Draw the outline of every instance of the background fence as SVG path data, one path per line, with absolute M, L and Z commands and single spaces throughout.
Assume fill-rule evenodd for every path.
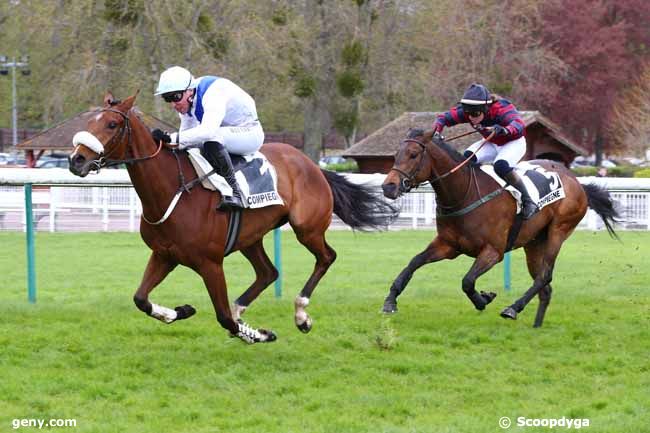
M 139 230 L 140 216 L 142 212 L 141 204 L 124 171 L 120 170 L 105 171 L 84 181 L 92 183 L 87 185 L 74 184 L 80 180 L 62 169 L 36 170 L 22 169 L 0 169 L 0 230 L 25 231 L 25 192 L 23 184 L 34 183 L 32 198 L 35 230 L 55 232 L 134 231 Z M 616 225 L 616 229 L 650 229 L 650 179 L 610 178 L 588 178 L 581 178 L 582 183 L 597 183 L 608 188 L 618 205 L 623 221 Z M 400 216 L 390 228 L 430 229 L 435 227 L 435 196 L 432 189 L 427 185 L 399 198 L 397 202 L 401 208 Z M 377 194 L 381 195 L 380 185 L 385 176 L 375 175 L 350 174 L 349 178 L 356 183 L 369 183 L 377 187 Z M 594 230 L 603 229 L 602 221 L 591 209 L 577 228 Z M 330 228 L 336 229 L 348 227 L 335 217 Z

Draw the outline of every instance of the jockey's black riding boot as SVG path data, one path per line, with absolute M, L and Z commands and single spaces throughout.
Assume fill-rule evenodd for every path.
M 506 182 L 515 188 L 521 193 L 522 207 L 522 215 L 524 220 L 530 219 L 538 210 L 537 206 L 531 198 L 523 181 L 520 177 L 515 170 L 512 170 L 503 177 Z
M 243 203 L 238 185 L 235 176 L 235 174 L 231 159 L 225 147 L 220 142 L 206 142 L 204 145 L 204 155 L 208 161 L 215 169 L 227 182 L 233 191 L 233 195 L 230 197 L 222 195 L 222 200 L 217 209 L 244 208 Z

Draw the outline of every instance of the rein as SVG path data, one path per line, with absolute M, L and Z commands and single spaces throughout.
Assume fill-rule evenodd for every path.
M 181 162 L 176 150 L 171 150 L 177 160 L 178 170 L 179 186 L 167 209 L 161 218 L 156 221 L 151 221 L 145 217 L 144 212 L 141 214 L 143 220 L 150 225 L 158 225 L 166 221 L 173 211 L 183 192 L 189 192 L 195 186 L 217 171 L 213 170 L 186 183 L 181 166 Z M 98 159 L 89 162 L 95 165 L 98 172 L 100 168 L 124 164 L 133 164 L 155 158 L 159 155 L 163 147 L 163 142 L 161 140 L 156 151 L 151 155 L 143 157 L 124 159 L 108 159 L 118 146 L 114 146 L 106 155 L 101 154 Z M 126 148 L 130 150 L 132 139 L 132 131 L 129 115 L 113 108 L 105 108 L 99 111 L 102 112 L 106 111 L 120 114 L 124 120 L 124 124 L 120 130 L 106 143 L 106 147 L 113 142 L 119 143 L 126 134 L 127 140 Z
M 183 192 L 187 192 L 190 193 L 192 188 L 216 172 L 214 169 L 203 175 L 196 178 L 191 181 L 186 183 L 182 170 L 180 159 L 176 150 L 171 150 L 177 161 L 179 177 L 178 175 L 179 182 L 179 186 L 166 211 L 158 221 L 150 221 L 145 217 L 144 212 L 141 215 L 144 221 L 151 225 L 159 225 L 166 221 L 171 214 L 179 200 Z
M 432 183 L 437 182 L 445 178 L 454 173 L 466 165 L 476 154 L 483 146 L 487 142 L 496 134 L 494 130 L 488 137 L 484 138 L 478 148 L 467 158 L 449 171 L 428 181 Z M 393 166 L 390 171 L 395 171 L 405 177 L 402 182 L 403 186 L 409 189 L 413 187 L 417 188 L 420 185 L 413 186 L 413 181 L 418 172 L 420 171 L 424 158 L 421 157 L 420 162 L 416 168 L 411 173 L 407 173 L 397 167 Z M 426 150 L 433 159 L 433 155 L 429 149 L 422 141 L 410 138 L 405 139 L 402 143 L 416 143 L 423 149 L 423 154 Z M 454 139 L 477 132 L 474 131 L 454 137 Z
M 120 160 L 112 160 L 107 157 L 118 147 L 115 147 L 105 156 L 100 155 L 99 159 L 93 161 L 97 167 L 97 169 L 123 164 L 132 164 L 154 158 L 160 153 L 163 144 L 161 140 L 156 151 L 151 155 L 143 157 Z M 130 147 L 132 136 L 132 130 L 128 114 L 122 112 L 118 110 L 110 108 L 106 108 L 99 111 L 102 112 L 106 111 L 120 114 L 124 120 L 124 125 L 117 134 L 112 137 L 107 144 L 111 144 L 115 139 L 118 142 L 122 140 L 125 133 L 127 134 L 127 148 Z
M 481 205 L 501 194 L 504 189 L 500 188 L 483 197 L 482 198 L 474 166 L 471 168 L 470 178 L 463 198 L 453 205 L 445 206 L 439 203 L 437 207 L 439 210 L 437 213 L 439 217 L 449 217 L 460 216 L 470 212 Z M 403 187 L 408 191 L 412 188 L 417 188 L 421 183 L 413 186 L 416 175 L 420 172 L 424 159 L 424 152 L 426 151 L 432 159 L 435 159 L 431 149 L 422 141 L 412 138 L 406 138 L 402 143 L 414 143 L 419 145 L 422 150 L 419 163 L 409 174 L 401 169 L 393 166 L 390 171 L 395 171 L 403 177 L 401 182 Z M 488 137 L 484 138 L 480 145 L 471 155 L 447 172 L 439 176 L 428 180 L 432 184 L 441 180 L 449 176 L 464 167 L 489 140 L 496 134 L 494 130 Z M 471 193 L 472 186 L 474 184 L 480 198 L 476 201 L 461 209 L 456 211 L 450 210 L 456 208 L 461 204 L 465 202 Z M 453 138 L 456 138 L 470 134 L 477 131 L 467 133 Z

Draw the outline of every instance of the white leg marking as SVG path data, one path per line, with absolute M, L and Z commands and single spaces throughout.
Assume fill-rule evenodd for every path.
M 247 308 L 246 306 L 242 306 L 235 303 L 233 305 L 232 312 L 232 316 L 235 321 L 239 320 L 246 310 Z
M 309 304 L 309 298 L 305 297 L 297 296 L 294 302 L 295 308 L 295 321 L 296 325 L 301 325 L 309 320 L 309 316 L 305 310 L 305 309 Z
M 151 315 L 157 319 L 166 323 L 170 323 L 176 320 L 177 316 L 177 312 L 176 311 L 163 306 L 160 306 L 152 302 L 152 310 Z

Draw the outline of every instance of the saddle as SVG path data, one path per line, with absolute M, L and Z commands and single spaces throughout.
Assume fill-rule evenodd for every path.
M 241 192 L 244 205 L 248 208 L 260 208 L 273 205 L 284 205 L 277 188 L 277 174 L 275 169 L 261 152 L 257 151 L 251 154 L 239 155 L 230 154 L 237 182 Z M 231 196 L 233 192 L 225 179 L 216 172 L 202 180 L 202 186 L 207 189 L 220 191 L 224 195 Z M 212 166 L 201 154 L 200 149 L 192 148 L 187 151 L 190 160 L 198 175 L 203 176 L 213 170 Z
M 523 181 L 531 198 L 536 204 L 539 210 L 548 205 L 554 202 L 565 198 L 565 193 L 560 176 L 555 172 L 547 170 L 541 166 L 525 161 L 517 164 L 515 169 Z M 492 165 L 485 164 L 480 166 L 481 170 L 491 176 L 500 186 L 505 187 L 506 183 L 501 177 L 496 174 Z M 511 186 L 507 186 L 506 189 L 515 199 L 517 203 L 517 213 L 521 212 L 521 194 L 518 190 Z

